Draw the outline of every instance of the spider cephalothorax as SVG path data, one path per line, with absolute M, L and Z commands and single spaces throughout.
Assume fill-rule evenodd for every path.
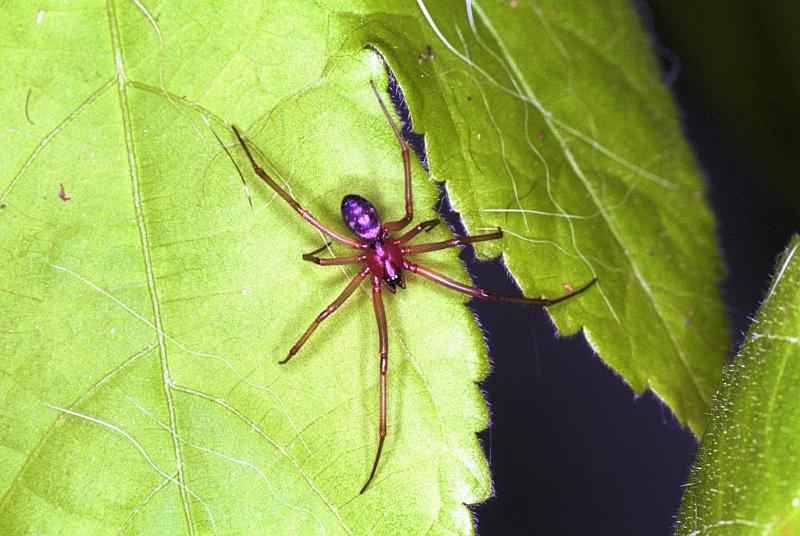
M 376 275 L 385 282 L 388 290 L 393 293 L 396 291 L 396 286 L 405 288 L 405 279 L 402 271 L 404 262 L 402 250 L 399 247 L 393 240 L 387 240 L 379 239 L 370 245 L 366 253 L 366 262 L 370 269 L 370 272 Z
M 237 129 L 233 129 L 255 172 L 260 178 L 297 211 L 300 216 L 329 237 L 345 246 L 360 251 L 356 255 L 332 258 L 322 258 L 315 256 L 329 245 L 302 256 L 304 260 L 322 265 L 362 264 L 360 270 L 335 300 L 318 315 L 280 363 L 286 363 L 296 354 L 322 321 L 339 308 L 369 275 L 372 286 L 373 304 L 378 325 L 380 365 L 380 416 L 378 445 L 371 471 L 360 492 L 364 492 L 374 476 L 379 462 L 386 433 L 386 377 L 388 369 L 388 346 L 387 327 L 381 291 L 384 287 L 394 294 L 396 287 L 406 288 L 405 270 L 451 289 L 476 298 L 505 302 L 542 306 L 550 306 L 581 293 L 594 284 L 596 278 L 580 288 L 558 298 L 552 299 L 497 295 L 461 283 L 408 260 L 409 255 L 439 250 L 464 244 L 502 238 L 500 229 L 493 233 L 409 246 L 404 245 L 421 232 L 429 231 L 439 223 L 438 219 L 424 221 L 395 239 L 391 234 L 406 227 L 413 218 L 411 171 L 408 146 L 400 134 L 373 81 L 372 89 L 399 143 L 404 163 L 405 179 L 405 215 L 401 219 L 383 224 L 375 207 L 363 197 L 351 194 L 344 197 L 341 206 L 341 212 L 345 225 L 357 236 L 358 240 L 347 237 L 321 223 L 282 188 L 256 163 L 247 145 Z

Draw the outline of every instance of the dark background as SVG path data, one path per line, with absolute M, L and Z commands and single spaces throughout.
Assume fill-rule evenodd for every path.
M 472 305 L 488 335 L 493 372 L 483 386 L 492 411 L 492 425 L 481 437 L 492 469 L 495 497 L 474 508 L 480 535 L 671 535 L 674 519 L 698 443 L 650 393 L 637 397 L 590 349 L 581 336 L 558 339 L 543 310 L 473 301 Z M 788 2 L 709 1 L 701 3 L 675 2 L 635 3 L 643 24 L 652 35 L 654 50 L 662 61 L 665 81 L 673 89 L 686 132 L 708 184 L 708 199 L 718 219 L 718 240 L 729 273 L 720 288 L 728 310 L 733 347 L 737 346 L 768 285 L 774 262 L 800 221 L 800 128 L 800 4 Z M 519 294 L 500 266 L 489 262 L 476 263 L 471 251 L 461 253 L 476 282 L 487 290 Z

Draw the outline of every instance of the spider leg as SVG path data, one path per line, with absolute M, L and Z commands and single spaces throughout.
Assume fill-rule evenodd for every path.
M 281 364 L 287 363 L 299 350 L 323 320 L 324 320 L 339 308 L 353 293 L 369 273 L 369 269 L 366 265 L 350 282 L 336 299 L 320 313 L 290 350 L 286 358 L 278 362 Z
M 465 285 L 439 273 L 419 265 L 405 261 L 404 268 L 427 279 L 446 287 L 473 297 L 493 301 L 541 306 L 550 306 L 573 297 L 583 292 L 592 286 L 597 280 L 597 278 L 592 279 L 589 283 L 574 291 L 560 297 L 552 299 L 519 297 L 495 294 L 487 292 L 481 289 Z
M 335 258 L 322 258 L 315 256 L 331 245 L 331 242 L 327 242 L 326 244 L 315 250 L 309 253 L 301 255 L 304 260 L 320 265 L 341 265 L 357 263 L 366 259 L 366 254 Z
M 396 231 L 401 229 L 408 225 L 413 218 L 413 206 L 411 180 L 411 169 L 409 155 L 409 148 L 406 142 L 401 135 L 393 119 L 381 97 L 374 81 L 370 81 L 374 93 L 386 118 L 390 125 L 395 136 L 399 143 L 403 159 L 405 176 L 405 201 L 406 215 L 401 219 L 396 221 L 385 223 L 384 228 L 388 231 Z
M 388 344 L 387 329 L 385 313 L 381 292 L 381 279 L 373 275 L 372 287 L 373 285 L 373 304 L 378 325 L 379 337 L 380 369 L 380 413 L 379 436 L 378 445 L 373 465 L 369 476 L 360 491 L 362 495 L 373 478 L 378 465 L 385 439 L 387 426 L 386 425 L 386 382 L 388 363 Z
M 361 242 L 342 235 L 324 225 L 305 209 L 287 192 L 278 185 L 255 161 L 250 150 L 236 127 L 231 126 L 247 156 L 256 174 L 291 206 L 299 215 L 319 230 L 335 240 L 353 249 L 365 249 L 368 245 Z
M 503 236 L 502 232 L 499 228 L 496 232 L 487 234 L 463 237 L 458 237 L 450 240 L 425 244 L 421 244 L 402 248 L 403 254 L 413 254 L 434 251 L 448 248 L 464 244 L 498 239 Z
M 327 241 L 324 245 L 307 254 L 303 255 L 314 256 L 320 253 L 330 246 L 332 243 Z
M 233 164 L 240 178 L 249 203 L 251 209 L 253 209 L 253 205 L 252 200 L 248 186 L 245 178 L 241 170 L 232 155 L 228 148 L 210 124 L 206 120 L 206 123 L 209 128 L 221 147 Z
M 440 223 L 440 219 L 434 219 L 432 220 L 428 220 L 421 223 L 395 240 L 395 243 L 399 245 L 409 241 L 422 231 L 429 232 Z
M 324 266 L 333 265 L 341 265 L 352 264 L 366 260 L 366 255 L 360 255 L 331 258 L 321 258 L 316 256 L 312 253 L 302 255 L 303 260 Z

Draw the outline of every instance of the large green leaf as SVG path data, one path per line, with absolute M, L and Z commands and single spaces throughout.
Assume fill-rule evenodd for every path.
M 650 387 L 697 433 L 701 432 L 729 345 L 724 313 L 716 288 L 722 269 L 714 239 L 714 225 L 692 155 L 682 139 L 671 99 L 663 85 L 646 36 L 637 28 L 638 21 L 628 3 L 587 2 L 539 4 L 487 2 L 471 9 L 472 28 L 462 13 L 448 13 L 447 6 L 427 10 L 422 32 L 436 31 L 437 59 L 425 65 L 418 80 L 410 74 L 398 78 L 407 85 L 411 110 L 421 130 L 427 133 L 434 178 L 446 180 L 454 207 L 460 211 L 470 232 L 501 226 L 508 236 L 501 244 L 491 243 L 480 249 L 489 256 L 501 253 L 525 294 L 556 295 L 597 275 L 597 288 L 579 300 L 550 311 L 561 334 L 575 333 L 581 327 L 600 356 L 638 392 Z M 400 73 L 415 73 L 410 61 L 400 58 Z M 410 39 L 399 48 L 404 50 L 417 44 Z
M 721 269 L 697 171 L 680 136 L 673 110 L 634 14 L 625 3 L 547 7 L 493 3 L 464 12 L 463 3 L 330 2 L 270 1 L 191 8 L 154 1 L 101 1 L 5 5 L 0 59 L 0 101 L 4 106 L 0 168 L 0 325 L 2 425 L 0 527 L 4 532 L 195 532 L 354 533 L 471 532 L 473 519 L 465 506 L 489 496 L 489 472 L 474 433 L 486 426 L 487 410 L 475 384 L 489 368 L 479 331 L 460 297 L 420 280 L 386 300 L 390 336 L 389 437 L 376 480 L 364 496 L 357 495 L 371 464 L 377 438 L 378 380 L 377 337 L 368 290 L 359 293 L 324 324 L 289 366 L 276 364 L 314 316 L 343 288 L 353 271 L 302 263 L 300 253 L 317 248 L 324 240 L 240 163 L 250 184 L 246 191 L 213 132 L 233 143 L 224 125 L 239 124 L 275 175 L 319 218 L 336 226 L 339 199 L 352 191 L 366 196 L 388 217 L 398 216 L 402 205 L 402 166 L 399 151 L 368 85 L 371 78 L 386 86 L 383 64 L 367 44 L 381 51 L 405 91 L 417 131 L 426 132 L 431 176 L 444 182 L 469 231 L 502 225 L 507 238 L 477 248 L 488 257 L 502 253 L 513 275 L 528 294 L 559 295 L 597 275 L 597 287 L 552 311 L 561 333 L 574 333 L 582 325 L 597 350 L 637 391 L 650 386 L 693 428 L 698 431 L 725 352 L 725 326 L 715 287 Z M 413 162 L 417 219 L 435 218 L 436 184 Z M 467 277 L 453 250 L 426 256 L 426 264 L 464 281 Z M 446 228 L 425 237 L 443 240 Z
M 797 253 L 800 237 L 795 235 L 779 262 L 767 295 L 747 333 L 738 355 L 726 370 L 714 404 L 708 429 L 704 437 L 691 475 L 678 520 L 676 533 L 681 535 L 716 534 L 754 534 L 787 535 L 800 533 L 800 475 L 796 468 L 800 442 L 800 394 L 797 387 L 800 382 L 800 258 Z

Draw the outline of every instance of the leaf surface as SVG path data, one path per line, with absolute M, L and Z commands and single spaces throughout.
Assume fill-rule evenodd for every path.
M 423 24 L 436 33 L 437 58 L 407 93 L 419 128 L 427 133 L 433 178 L 446 180 L 454 207 L 460 211 L 470 234 L 501 226 L 508 237 L 501 243 L 488 242 L 478 250 L 489 257 L 501 254 L 525 295 L 557 296 L 597 276 L 597 288 L 577 299 L 549 310 L 560 333 L 573 334 L 581 328 L 594 348 L 638 393 L 649 387 L 699 435 L 730 344 L 717 286 L 723 270 L 714 238 L 714 224 L 693 157 L 682 138 L 672 99 L 663 85 L 653 56 L 641 52 L 651 47 L 628 3 L 542 3 L 480 2 L 464 15 L 436 4 L 425 11 Z
M 369 86 L 370 78 L 387 87 L 383 64 L 368 44 L 382 53 L 406 94 L 416 130 L 425 133 L 431 174 L 412 161 L 417 221 L 436 217 L 437 180 L 443 182 L 471 234 L 502 225 L 507 238 L 477 248 L 486 257 L 501 254 L 526 294 L 555 296 L 598 276 L 596 288 L 551 310 L 562 334 L 584 328 L 595 348 L 637 391 L 650 386 L 697 431 L 724 357 L 726 334 L 716 289 L 720 266 L 702 186 L 651 57 L 639 54 L 646 41 L 627 4 L 587 6 L 588 13 L 532 5 L 439 3 L 265 1 L 191 7 L 161 2 L 84 1 L 13 5 L 5 11 L 11 30 L 0 37 L 0 97 L 4 106 L 0 168 L 0 348 L 4 356 L 1 372 L 0 528 L 4 532 L 252 533 L 267 527 L 276 533 L 469 533 L 474 527 L 467 505 L 490 495 L 489 470 L 474 433 L 487 426 L 487 409 L 475 383 L 489 370 L 482 337 L 461 296 L 420 280 L 385 300 L 389 325 L 389 431 L 377 479 L 363 496 L 357 495 L 375 455 L 378 412 L 378 343 L 369 290 L 366 285 L 319 329 L 289 365 L 277 365 L 313 318 L 342 290 L 355 270 L 310 265 L 299 254 L 318 248 L 325 240 L 250 172 L 226 127 L 240 125 L 264 166 L 321 220 L 344 232 L 337 213 L 341 197 L 353 192 L 371 199 L 386 220 L 401 216 L 403 161 Z M 426 255 L 425 265 L 468 282 L 454 250 Z M 215 132 L 228 144 L 249 186 L 217 142 Z M 439 227 L 424 240 L 445 240 L 450 232 Z M 347 255 L 338 245 L 327 254 Z
M 722 534 L 730 535 L 743 534 L 786 535 L 800 532 L 800 478 L 795 468 L 800 445 L 800 431 L 796 425 L 800 417 L 800 398 L 797 391 L 800 374 L 800 257 L 797 252 L 800 238 L 795 235 L 779 262 L 767 295 L 750 327 L 736 358 L 726 370 L 714 404 L 708 430 L 704 435 L 681 508 L 676 535 Z

